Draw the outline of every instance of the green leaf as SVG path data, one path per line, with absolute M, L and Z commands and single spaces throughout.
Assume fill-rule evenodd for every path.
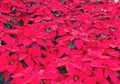
M 69 45 L 70 48 L 75 48 L 74 42 L 70 42 Z
M 59 18 L 61 15 L 56 11 L 51 11 L 52 14 L 57 18 Z
M 60 67 L 59 65 L 58 70 L 61 74 L 65 74 L 68 73 L 68 72 L 66 68 L 67 67 L 61 66 Z
M 101 38 L 104 39 L 106 38 L 106 35 L 105 34 L 101 34 Z
M 11 29 L 12 29 L 12 27 L 10 23 L 4 23 L 4 28 Z
M 37 2 L 33 2 L 35 1 L 31 2 L 32 5 L 37 5 Z
M 18 23 L 19 26 L 23 26 L 24 25 L 24 21 L 21 19 Z
M 4 84 L 4 73 L 2 72 L 0 72 L 0 84 Z
M 17 35 L 15 34 L 10 34 L 10 37 L 15 38 L 17 38 Z
M 51 28 L 46 28 L 46 32 L 49 33 L 51 32 Z
M 33 24 L 34 22 L 30 20 L 29 20 L 28 24 Z

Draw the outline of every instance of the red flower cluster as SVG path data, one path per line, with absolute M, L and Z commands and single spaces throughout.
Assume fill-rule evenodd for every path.
M 4 82 L 10 82 L 10 84 L 120 84 L 120 24 L 120 3 L 115 3 L 111 0 L 0 0 L 0 72 L 4 73 Z

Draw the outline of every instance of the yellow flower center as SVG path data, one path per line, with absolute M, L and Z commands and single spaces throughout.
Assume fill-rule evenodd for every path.
M 79 76 L 74 76 L 74 80 L 77 81 L 79 78 Z
M 12 61 L 9 63 L 12 65 L 15 63 Z

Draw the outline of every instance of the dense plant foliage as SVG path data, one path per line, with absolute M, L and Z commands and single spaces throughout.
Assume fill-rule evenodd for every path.
M 120 3 L 115 3 L 111 0 L 0 0 L 0 73 L 1 78 L 0 84 L 60 84 L 120 84 L 120 24 Z

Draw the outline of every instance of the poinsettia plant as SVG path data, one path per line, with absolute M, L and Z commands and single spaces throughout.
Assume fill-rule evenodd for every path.
M 120 25 L 120 4 L 118 0 L 0 0 L 0 84 L 120 84 Z

